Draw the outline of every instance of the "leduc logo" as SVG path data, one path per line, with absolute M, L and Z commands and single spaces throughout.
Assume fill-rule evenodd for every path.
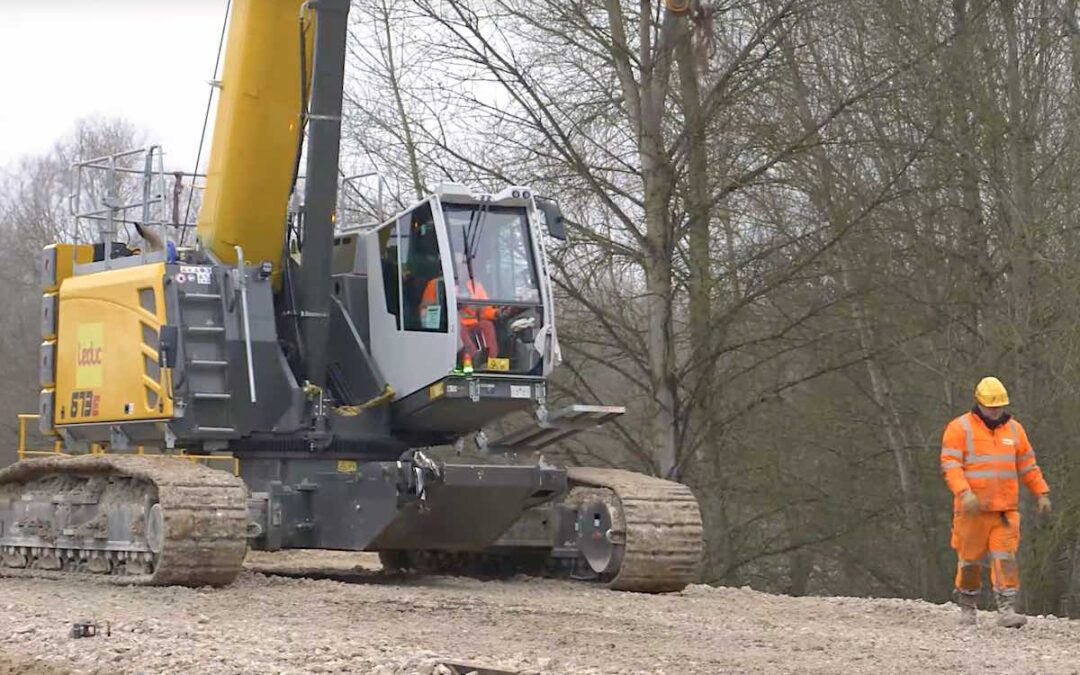
M 78 324 L 77 331 L 76 373 L 76 389 L 90 389 L 102 386 L 103 374 L 104 325 L 99 323 Z
M 101 364 L 101 354 L 102 348 L 99 346 L 95 346 L 91 341 L 87 346 L 79 345 L 79 353 L 77 357 L 77 365 L 83 366 L 86 365 L 96 365 Z

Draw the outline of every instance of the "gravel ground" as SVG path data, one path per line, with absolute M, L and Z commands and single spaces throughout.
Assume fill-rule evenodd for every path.
M 842 598 L 788 598 L 741 589 L 694 586 L 679 594 L 656 596 L 614 592 L 571 582 L 522 578 L 489 582 L 450 577 L 398 578 L 381 576 L 371 555 L 292 553 L 251 556 L 248 569 L 235 584 L 225 589 L 135 588 L 68 582 L 0 579 L 0 674 L 58 675 L 73 673 L 368 673 L 380 675 L 448 675 L 438 662 L 465 662 L 507 671 L 576 675 L 606 673 L 788 673 L 851 674 L 987 673 L 1047 675 L 1080 675 L 1080 623 L 1036 616 L 1022 631 L 997 629 L 990 614 L 981 614 L 978 629 L 957 628 L 954 608 L 913 601 Z M 111 622 L 112 635 L 76 640 L 67 635 L 72 622 L 83 619 Z M 352 582 L 288 578 L 267 573 L 300 569 L 350 575 Z

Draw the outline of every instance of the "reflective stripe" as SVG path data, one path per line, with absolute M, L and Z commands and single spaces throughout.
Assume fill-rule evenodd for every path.
M 972 429 L 968 414 L 966 414 L 960 417 L 960 422 L 966 437 L 966 452 L 969 456 L 974 454 L 974 442 Z
M 973 465 L 994 462 L 1007 462 L 1011 463 L 1015 461 L 1016 457 L 1012 454 L 1006 455 L 974 455 L 970 456 L 966 459 L 967 465 Z
M 960 559 L 958 563 L 960 567 L 981 566 L 985 566 L 985 560 L 981 559 L 977 560 L 964 560 Z
M 1000 595 L 1011 597 L 1017 595 L 1018 591 L 1015 587 L 995 587 L 995 592 Z
M 978 470 L 974 471 L 965 471 L 966 478 L 1016 478 L 1018 473 L 1014 470 L 1005 471 L 985 470 Z
M 952 460 L 947 460 L 941 463 L 942 469 L 959 468 L 963 468 L 962 463 Z
M 963 450 L 951 448 L 941 448 L 941 454 L 955 457 L 959 458 L 963 458 L 964 453 Z
M 1017 462 L 1020 463 L 1034 458 L 1034 454 L 1033 450 L 1030 450 L 1025 453 L 1017 458 Z
M 989 556 L 991 560 L 1010 560 L 1015 559 L 1015 554 L 1010 552 L 989 551 Z
M 1013 439 L 1015 447 L 1019 450 L 1019 439 L 1018 435 L 1017 424 L 1015 420 L 1011 420 L 1009 424 Z
M 1022 476 L 1037 468 L 1037 464 L 1033 464 L 1024 468 L 1019 471 L 1019 475 Z
M 964 415 L 959 418 L 966 437 L 966 448 L 965 465 L 970 466 L 995 462 L 1007 462 L 1015 464 L 1017 458 L 1015 454 L 1003 455 L 975 455 L 974 450 L 974 437 L 969 414 Z M 1016 479 L 1018 475 L 1016 469 L 1006 470 L 970 470 L 965 467 L 965 477 L 970 478 L 989 478 Z M 1014 441 L 1018 443 L 1017 427 L 1015 421 L 1010 421 L 1010 428 Z M 945 467 L 946 463 L 944 461 L 941 466 Z

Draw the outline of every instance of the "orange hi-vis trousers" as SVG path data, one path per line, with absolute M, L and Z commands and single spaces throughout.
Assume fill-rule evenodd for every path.
M 954 514 L 952 537 L 952 546 L 958 553 L 958 567 L 955 584 L 958 592 L 968 594 L 977 594 L 981 588 L 983 568 L 986 564 L 985 558 L 989 557 L 992 584 L 995 592 L 1005 595 L 1015 595 L 1019 588 L 1019 571 L 1016 555 L 1019 546 L 1020 530 L 1020 513 L 1015 510 L 1003 511 L 981 511 L 973 513 L 958 512 Z

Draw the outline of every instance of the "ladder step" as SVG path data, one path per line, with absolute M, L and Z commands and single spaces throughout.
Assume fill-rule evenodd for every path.
M 224 368 L 228 365 L 227 361 L 219 360 L 209 360 L 195 359 L 188 362 L 188 365 L 195 367 L 216 368 Z
M 200 334 L 216 334 L 223 333 L 225 330 L 224 326 L 195 326 L 185 326 L 186 330 L 191 333 Z
M 192 397 L 198 400 L 226 400 L 231 399 L 231 393 L 209 392 L 192 392 Z
M 207 433 L 222 434 L 235 433 L 236 429 L 233 427 L 212 427 L 198 426 L 193 430 L 197 433 Z
M 186 293 L 181 296 L 183 300 L 204 301 L 213 301 L 220 300 L 222 296 L 220 294 L 212 293 L 204 293 L 192 292 L 190 293 Z

